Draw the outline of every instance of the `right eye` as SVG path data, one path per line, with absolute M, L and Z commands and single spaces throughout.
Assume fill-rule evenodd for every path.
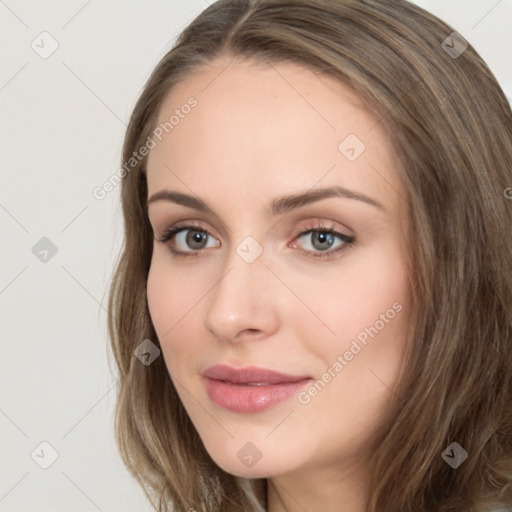
M 205 230 L 196 226 L 174 226 L 165 230 L 158 241 L 168 245 L 171 253 L 178 257 L 193 257 L 198 256 L 202 249 L 216 247 L 220 247 L 220 242 Z

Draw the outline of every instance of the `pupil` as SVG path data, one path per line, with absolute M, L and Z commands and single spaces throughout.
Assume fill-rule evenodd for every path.
M 332 245 L 334 236 L 332 233 L 322 232 L 317 232 L 313 244 L 316 248 L 321 250 L 329 247 Z M 318 247 L 315 246 L 315 239 L 319 241 L 320 243 Z
M 194 249 L 198 249 L 202 248 L 203 243 L 206 239 L 206 235 L 204 232 L 196 231 L 189 231 L 189 232 L 186 238 L 187 238 L 187 243 L 190 247 Z M 193 244 L 197 244 L 200 246 L 198 247 Z

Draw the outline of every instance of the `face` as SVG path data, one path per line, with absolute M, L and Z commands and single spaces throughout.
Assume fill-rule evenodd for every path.
M 410 313 L 409 278 L 406 264 L 408 223 L 402 186 L 398 179 L 396 159 L 377 118 L 363 108 L 358 97 L 339 82 L 292 64 L 265 65 L 220 59 L 189 76 L 171 90 L 160 111 L 157 125 L 168 123 L 150 153 L 147 167 L 149 215 L 155 238 L 147 291 L 150 313 L 172 381 L 187 412 L 212 459 L 228 473 L 254 478 L 324 467 L 350 467 L 361 459 L 382 414 L 389 406 L 402 365 Z

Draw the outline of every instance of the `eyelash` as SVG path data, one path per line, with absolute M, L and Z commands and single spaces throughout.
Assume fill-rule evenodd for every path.
M 316 259 L 330 258 L 334 255 L 339 253 L 354 245 L 356 241 L 355 237 L 347 235 L 338 231 L 331 227 L 320 224 L 308 227 L 297 236 L 294 240 L 309 234 L 318 232 L 331 234 L 339 238 L 344 243 L 336 249 L 331 251 L 314 251 L 302 250 L 306 255 Z M 174 240 L 177 234 L 183 231 L 191 230 L 206 234 L 208 236 L 213 236 L 206 230 L 201 227 L 192 225 L 178 225 L 165 229 L 161 236 L 157 241 L 161 243 L 168 244 L 170 252 L 177 258 L 194 258 L 200 256 L 202 250 L 188 251 L 179 251 L 174 247 Z

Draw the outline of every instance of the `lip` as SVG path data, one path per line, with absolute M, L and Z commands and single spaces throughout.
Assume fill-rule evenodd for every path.
M 230 411 L 242 413 L 252 413 L 261 411 L 273 406 L 287 399 L 296 394 L 309 383 L 313 380 L 310 376 L 285 374 L 268 369 L 251 366 L 237 369 L 226 365 L 215 365 L 204 371 L 202 375 L 205 380 L 206 389 L 210 399 L 220 406 Z

